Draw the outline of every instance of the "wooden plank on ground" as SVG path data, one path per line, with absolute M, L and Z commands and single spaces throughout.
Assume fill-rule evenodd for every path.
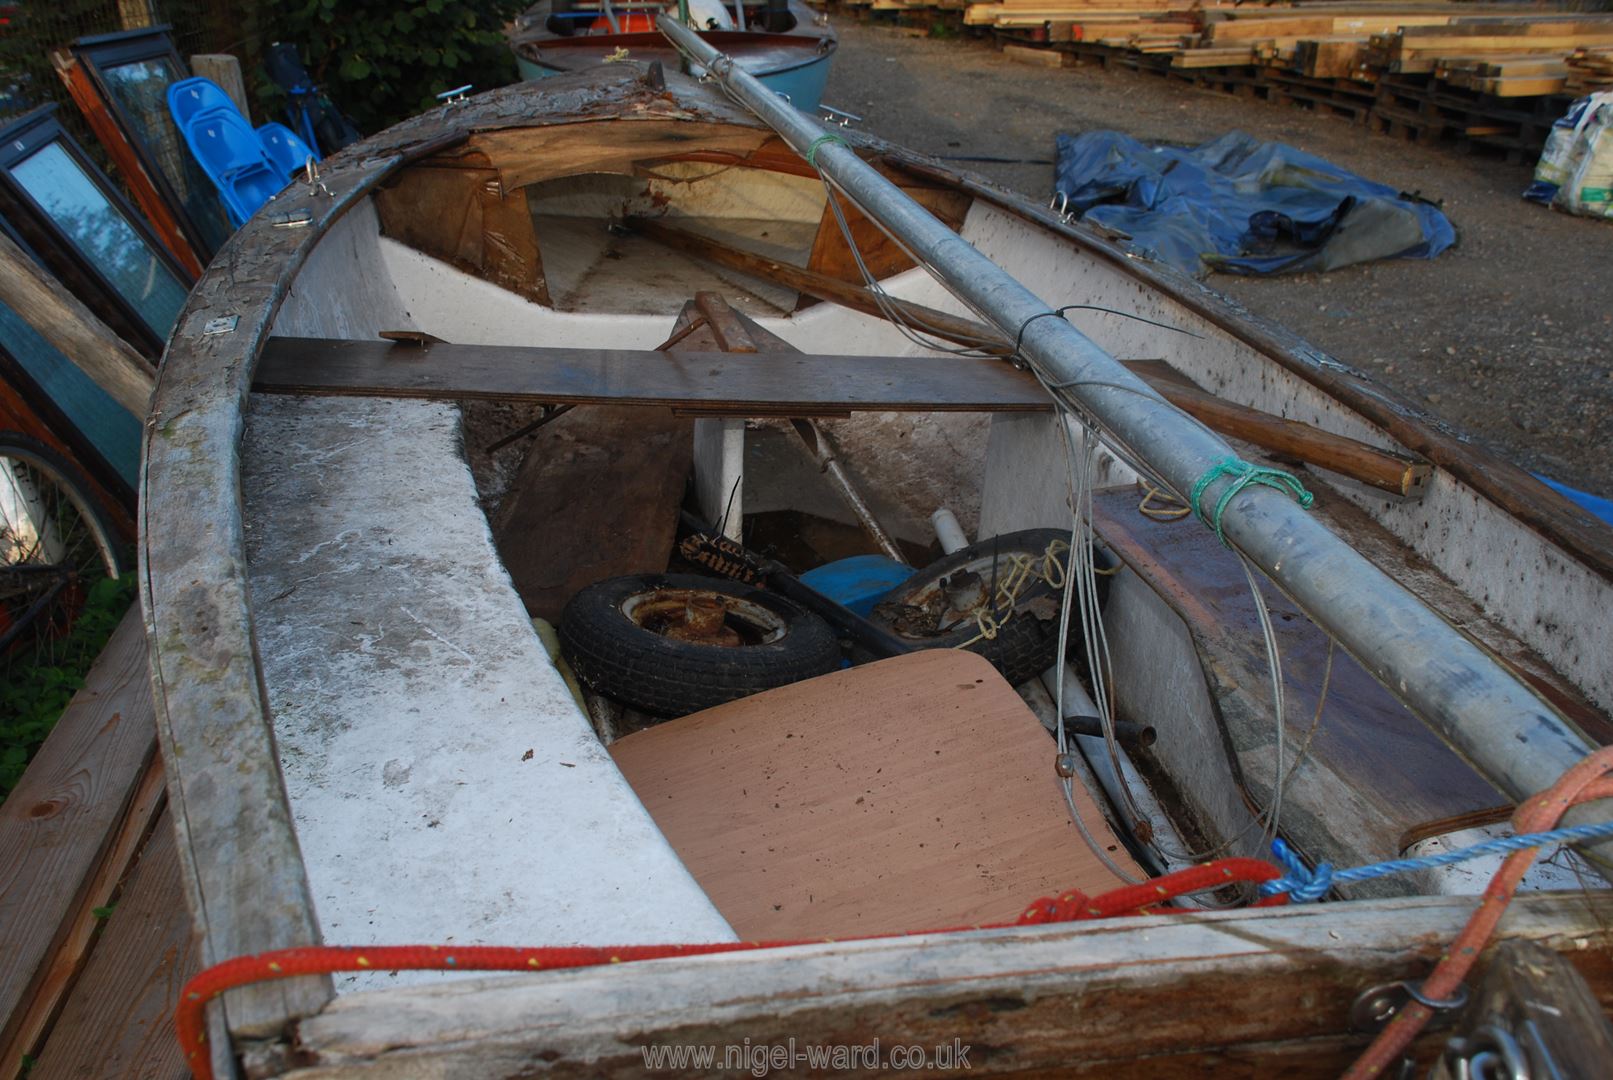
M 174 1034 L 172 1017 L 183 983 L 200 969 L 200 954 L 183 893 L 173 823 L 164 812 L 135 865 L 88 963 L 41 1052 L 28 1080 L 85 1080 L 116 1077 L 137 1080 L 181 1080 L 189 1075 Z
M 51 994 L 64 994 L 90 940 L 83 919 L 115 889 L 121 868 L 107 882 L 101 868 L 125 844 L 119 840 L 132 808 L 139 808 L 141 783 L 156 762 L 156 739 L 143 630 L 137 610 L 125 617 L 40 752 L 0 809 L 0 925 L 5 927 L 6 948 L 0 951 L 0 1053 L 0 1075 L 11 1075 L 50 1017 L 41 1018 L 36 1005 L 50 1005 Z
M 762 416 L 842 415 L 849 409 L 868 411 L 1036 411 L 1050 407 L 1050 401 L 1032 377 L 995 358 L 795 355 L 763 358 L 754 354 L 455 345 L 399 346 L 386 342 L 274 337 L 265 346 L 253 386 L 261 392 L 359 395 L 448 400 L 485 399 L 554 403 L 697 407 L 700 411 Z

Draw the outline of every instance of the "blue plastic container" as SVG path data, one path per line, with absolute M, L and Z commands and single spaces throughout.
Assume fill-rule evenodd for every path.
M 818 567 L 799 576 L 802 582 L 818 592 L 834 600 L 859 615 L 866 616 L 887 594 L 914 574 L 915 569 L 881 555 L 860 555 L 846 558 Z

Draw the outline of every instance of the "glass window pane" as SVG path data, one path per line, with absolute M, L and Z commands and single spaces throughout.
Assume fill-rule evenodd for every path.
M 11 169 L 12 175 L 98 270 L 109 279 L 119 294 L 134 307 L 159 338 L 165 339 L 182 309 L 188 290 L 65 149 L 58 143 L 49 143 Z
M 132 486 L 137 486 L 142 423 L 113 399 L 79 368 L 59 352 L 7 306 L 0 302 L 0 347 L 10 354 L 57 407 L 86 437 L 106 461 Z
M 182 204 L 204 234 L 209 247 L 216 251 L 232 233 L 217 190 L 197 163 L 173 121 L 167 102 L 167 87 L 186 76 L 174 69 L 170 58 L 152 58 L 101 69 L 111 95 L 140 136 Z

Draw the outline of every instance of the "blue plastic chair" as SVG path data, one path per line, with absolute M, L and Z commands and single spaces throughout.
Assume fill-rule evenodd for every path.
M 256 133 L 236 111 L 216 110 L 196 117 L 182 131 L 197 161 L 219 189 L 234 224 L 239 226 L 288 183 L 288 178 L 267 157 Z
M 284 172 L 288 182 L 292 176 L 302 171 L 310 157 L 317 162 L 321 159 L 318 153 L 312 149 L 288 127 L 279 123 L 271 122 L 257 127 L 257 136 L 268 159 Z
M 167 91 L 169 109 L 177 125 L 182 131 L 193 118 L 218 108 L 239 113 L 239 109 L 233 101 L 218 85 L 203 77 L 193 77 L 171 84 Z

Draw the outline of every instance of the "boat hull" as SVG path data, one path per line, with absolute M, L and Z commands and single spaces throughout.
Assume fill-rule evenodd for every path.
M 769 68 L 749 59 L 742 50 L 735 55 L 738 62 L 752 72 L 765 86 L 784 97 L 802 111 L 814 111 L 820 104 L 825 90 L 834 52 L 833 46 L 807 62 L 793 66 Z M 566 73 L 567 69 L 547 65 L 517 54 L 517 66 L 523 80 L 534 81 Z

